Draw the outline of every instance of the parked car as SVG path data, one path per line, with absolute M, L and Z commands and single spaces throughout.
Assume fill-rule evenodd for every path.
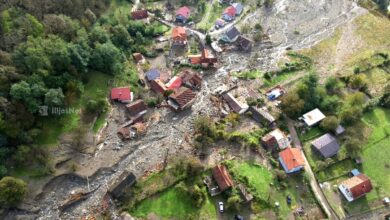
M 292 199 L 290 195 L 288 195 L 286 199 L 287 200 L 287 204 L 290 205 L 291 205 Z
M 218 205 L 219 212 L 223 213 L 224 211 L 224 206 L 223 202 L 219 202 Z

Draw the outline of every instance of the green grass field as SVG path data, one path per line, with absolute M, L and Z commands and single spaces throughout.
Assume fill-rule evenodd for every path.
M 200 22 L 196 25 L 198 29 L 206 30 L 206 31 L 210 29 L 214 24 L 216 20 L 220 17 L 221 17 L 223 9 L 223 5 L 222 7 L 218 2 L 219 1 L 215 1 L 213 5 L 206 4 L 206 10 L 205 14 L 208 14 L 208 16 L 203 18 Z
M 206 201 L 204 205 L 199 209 L 194 206 L 192 198 L 180 190 L 179 190 L 174 187 L 172 187 L 153 197 L 144 200 L 137 206 L 131 214 L 137 217 L 143 218 L 147 217 L 151 213 L 153 213 L 159 217 L 161 217 L 164 219 L 187 219 L 189 215 L 192 216 L 196 216 L 200 219 L 216 219 L 216 214 L 217 212 L 216 207 L 210 197 L 208 195 Z

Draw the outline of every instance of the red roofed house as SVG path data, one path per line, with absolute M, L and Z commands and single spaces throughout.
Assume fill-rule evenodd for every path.
M 164 93 L 167 89 L 164 83 L 159 79 L 155 79 L 150 81 L 150 85 L 151 89 L 157 93 Z
M 279 153 L 279 160 L 283 168 L 287 174 L 297 172 L 303 169 L 305 164 L 304 158 L 303 158 L 301 150 L 297 148 L 293 148 L 289 147 Z
M 230 22 L 231 21 L 235 18 L 236 12 L 236 8 L 232 6 L 228 6 L 230 7 L 227 7 L 224 11 L 222 15 L 222 18 L 226 21 Z
M 183 85 L 188 87 L 192 89 L 200 89 L 202 82 L 202 77 L 196 73 L 188 70 L 183 70 L 179 75 L 179 76 L 182 80 Z
M 182 84 L 182 79 L 179 77 L 176 76 L 172 78 L 166 85 L 167 89 L 170 90 L 175 90 L 180 88 Z
M 351 178 L 344 181 L 339 185 L 339 189 L 347 200 L 349 202 L 351 202 L 363 196 L 371 191 L 373 187 L 372 186 L 370 179 L 364 174 L 361 173 Z
M 146 114 L 147 110 L 147 107 L 142 99 L 140 99 L 133 102 L 125 106 L 131 118 L 136 118 L 145 114 Z
M 135 60 L 136 63 L 141 63 L 141 64 L 146 62 L 145 58 L 144 57 L 141 53 L 133 53 L 132 55 L 134 60 Z
M 112 101 L 116 101 L 120 102 L 125 103 L 131 102 L 133 97 L 132 93 L 129 88 L 125 87 L 121 87 L 119 88 L 112 88 L 111 91 L 111 99 Z
M 185 87 L 182 87 L 178 89 L 172 94 L 168 97 L 168 104 L 172 109 L 176 111 L 180 111 L 185 109 L 191 106 L 195 101 L 196 94 L 190 89 Z
M 148 14 L 147 10 L 143 9 L 145 10 L 138 10 L 131 12 L 131 16 L 133 20 L 140 20 L 148 18 Z
M 234 184 L 231 177 L 228 172 L 225 166 L 221 165 L 218 165 L 212 169 L 212 174 L 214 178 L 217 183 L 220 190 L 222 192 L 232 187 Z
M 179 26 L 172 28 L 172 45 L 175 46 L 183 46 L 187 45 L 187 34 L 185 28 Z
M 217 64 L 217 58 L 212 55 L 207 49 L 203 49 L 201 54 L 197 55 L 190 55 L 188 56 L 190 61 L 190 63 L 195 65 L 198 64 L 203 66 L 204 67 L 208 67 L 209 65 L 213 66 L 216 62 Z
M 186 6 L 184 6 L 177 9 L 176 14 L 176 22 L 185 23 L 186 23 L 186 22 L 189 17 L 191 13 L 190 9 Z

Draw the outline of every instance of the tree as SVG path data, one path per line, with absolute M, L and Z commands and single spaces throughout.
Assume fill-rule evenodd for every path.
M 351 125 L 356 122 L 362 117 L 363 113 L 362 108 L 357 106 L 347 106 L 341 111 L 340 116 L 342 122 L 347 125 Z
M 105 73 L 115 74 L 122 70 L 122 66 L 123 56 L 119 49 L 116 47 L 111 43 L 106 43 L 104 44 L 98 44 L 93 52 L 90 63 L 91 67 L 99 71 L 101 71 Z
M 287 174 L 282 170 L 278 169 L 275 170 L 275 175 L 278 181 L 282 181 L 286 179 L 287 178 Z
M 117 25 L 111 29 L 111 40 L 115 46 L 126 49 L 130 48 L 130 47 L 133 43 L 133 41 L 131 37 L 126 28 L 122 25 Z
M 105 29 L 100 26 L 95 26 L 92 30 L 89 35 L 89 39 L 92 44 L 103 44 L 107 42 L 108 42 L 109 38 L 109 34 L 108 33 Z
M 322 126 L 320 127 L 326 131 L 335 131 L 339 124 L 339 121 L 337 117 L 335 116 L 329 116 L 327 117 L 322 121 L 320 126 Z
M 281 108 L 285 114 L 286 114 L 290 117 L 297 117 L 302 113 L 304 106 L 304 101 L 300 98 L 296 92 L 290 92 L 292 93 L 288 93 L 281 98 Z
M 235 195 L 230 196 L 227 201 L 227 207 L 230 209 L 232 209 L 236 211 L 239 211 L 240 207 L 240 204 L 242 201 L 241 197 L 239 195 L 233 194 Z
M 366 75 L 362 74 L 355 74 L 357 75 L 353 75 L 350 80 L 350 86 L 354 89 L 360 89 L 366 86 L 367 84 L 367 80 Z
M 64 103 L 64 95 L 61 88 L 57 88 L 59 89 L 49 89 L 45 95 L 45 102 L 44 100 L 45 105 L 50 106 L 62 106 Z
M 5 204 L 3 205 L 12 207 L 15 206 L 23 200 L 27 193 L 27 184 L 22 180 L 17 178 L 11 177 L 3 177 L 0 181 L 0 203 Z
M 328 93 L 330 94 L 334 94 L 339 92 L 343 85 L 342 85 L 341 81 L 337 78 L 333 76 L 332 76 L 328 78 L 325 83 L 325 87 Z
M 212 41 L 211 37 L 208 33 L 205 38 L 206 42 L 206 44 L 211 45 Z
M 345 146 L 347 150 L 352 157 L 356 157 L 357 156 L 361 153 L 362 147 L 361 142 L 362 144 L 361 140 L 358 139 L 354 137 L 347 137 L 346 139 Z

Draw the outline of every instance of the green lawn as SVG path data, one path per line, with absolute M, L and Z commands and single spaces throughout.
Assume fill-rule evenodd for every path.
M 235 178 L 245 183 L 245 179 L 247 179 L 250 191 L 256 196 L 260 198 L 264 199 L 268 198 L 270 189 L 270 185 L 273 181 L 271 172 L 265 168 L 259 165 L 245 162 L 242 162 L 235 160 L 228 164 L 230 172 L 235 176 Z
M 216 215 L 217 211 L 214 203 L 208 195 L 205 203 L 200 209 L 195 207 L 193 204 L 193 199 L 186 194 L 180 190 L 179 190 L 174 187 L 172 187 L 151 198 L 146 199 L 136 206 L 134 210 L 131 214 L 136 217 L 144 218 L 151 213 L 153 213 L 162 218 L 167 219 L 186 219 L 189 215 L 204 219 L 217 219 Z
M 223 9 L 225 9 L 217 2 L 219 1 L 214 1 L 214 4 L 210 6 L 209 4 L 206 4 L 206 15 L 208 12 L 208 16 L 203 18 L 197 25 L 198 30 L 199 29 L 206 30 L 206 31 L 210 29 L 214 24 L 216 20 L 220 17 L 221 17 Z
M 320 171 L 316 173 L 317 179 L 319 182 L 323 182 L 336 178 L 343 176 L 348 174 L 351 170 L 356 168 L 356 164 L 350 159 L 345 159 L 345 160 L 338 162 L 335 163 L 331 165 L 324 170 Z
M 239 73 L 233 73 L 233 76 L 235 76 L 241 79 L 251 80 L 259 78 L 263 76 L 263 73 L 261 71 L 257 70 L 253 70 L 251 71 L 247 71 Z

